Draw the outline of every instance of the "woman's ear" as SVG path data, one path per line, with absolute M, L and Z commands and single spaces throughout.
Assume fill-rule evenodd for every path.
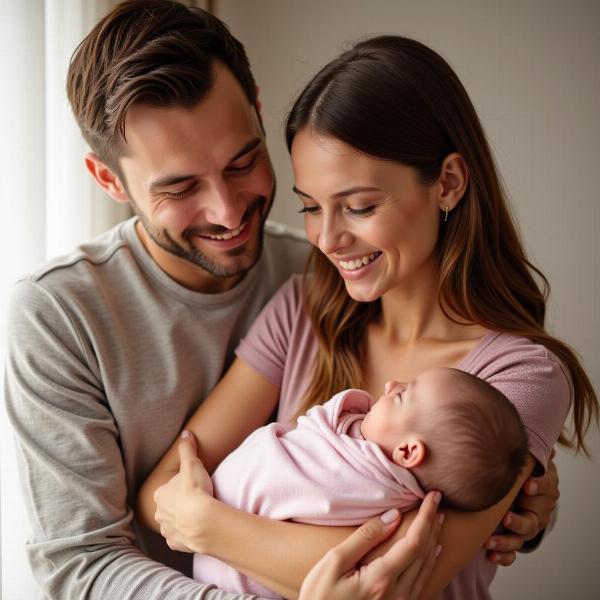
M 87 152 L 84 159 L 86 167 L 96 181 L 105 192 L 114 200 L 120 202 L 129 202 L 129 197 L 122 183 L 118 177 L 104 162 L 100 160 L 96 154 L 92 152 Z
M 438 181 L 439 187 L 439 195 L 438 199 L 440 210 L 445 211 L 447 206 L 448 211 L 454 209 L 463 197 L 467 187 L 469 178 L 468 170 L 465 162 L 461 154 L 455 152 L 450 154 L 444 159 Z
M 398 465 L 408 469 L 415 468 L 424 462 L 426 455 L 426 445 L 420 440 L 414 440 L 414 439 L 407 442 L 402 442 L 394 448 L 392 455 L 393 462 Z

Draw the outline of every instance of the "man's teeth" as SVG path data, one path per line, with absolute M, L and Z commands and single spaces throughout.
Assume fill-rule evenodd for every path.
M 367 264 L 379 256 L 380 252 L 376 252 L 366 256 L 349 261 L 344 261 L 340 260 L 339 263 L 342 268 L 346 270 L 354 270 L 358 269 Z
M 219 236 L 215 236 L 209 235 L 207 236 L 209 239 L 222 241 L 223 240 L 229 240 L 237 236 L 245 229 L 246 225 L 245 223 L 236 229 Z

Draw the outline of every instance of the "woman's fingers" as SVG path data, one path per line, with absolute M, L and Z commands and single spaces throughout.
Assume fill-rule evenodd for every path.
M 370 551 L 389 537 L 400 523 L 400 514 L 398 510 L 393 509 L 378 517 L 372 518 L 359 527 L 344 541 L 330 551 L 330 563 L 335 566 L 335 575 L 340 575 L 349 571 Z
M 402 593 L 404 598 L 419 597 L 415 592 L 416 586 L 422 588 L 428 575 L 431 571 L 435 557 L 435 553 L 443 520 L 443 515 L 436 515 L 441 497 L 438 491 L 427 494 L 416 517 L 407 531 L 404 537 L 397 541 L 380 560 L 372 563 L 374 569 L 373 576 L 382 579 L 390 579 L 397 591 Z M 433 556 L 433 562 L 429 559 Z

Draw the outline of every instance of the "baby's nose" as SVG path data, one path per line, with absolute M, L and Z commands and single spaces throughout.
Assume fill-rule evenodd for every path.
M 403 385 L 402 383 L 395 380 L 390 380 L 385 383 L 384 388 L 384 393 L 385 395 L 389 394 L 395 389 L 402 386 Z

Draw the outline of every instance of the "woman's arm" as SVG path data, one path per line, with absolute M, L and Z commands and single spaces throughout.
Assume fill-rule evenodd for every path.
M 536 460 L 530 455 L 524 468 L 511 490 L 502 500 L 492 507 L 484 511 L 478 512 L 463 512 L 447 510 L 442 511 L 446 516 L 439 542 L 445 550 L 438 560 L 421 596 L 422 600 L 434 598 L 469 561 L 482 546 L 484 542 L 501 521 L 535 466 Z M 404 535 L 410 524 L 416 515 L 416 510 L 406 514 L 398 530 L 390 540 L 373 551 L 366 559 L 369 560 L 381 555 L 394 540 Z
M 241 359 L 236 359 L 223 378 L 186 424 L 185 429 L 192 432 L 198 441 L 199 449 L 198 454 L 209 473 L 213 472 L 220 462 L 231 452 L 251 433 L 266 422 L 276 406 L 279 394 L 279 388 L 273 384 Z M 157 488 L 166 483 L 178 473 L 180 463 L 176 439 L 170 448 L 153 470 L 139 490 L 137 504 L 137 518 L 144 526 L 159 532 L 159 527 L 154 518 L 156 507 L 153 497 Z
M 184 441 L 182 445 L 185 458 L 180 476 L 188 477 L 183 485 L 188 491 L 184 498 L 180 488 L 177 493 L 177 511 L 169 512 L 169 483 L 160 490 L 166 501 L 160 501 L 162 532 L 172 547 L 187 548 L 197 552 L 209 554 L 220 559 L 286 597 L 297 597 L 302 581 L 310 569 L 329 549 L 338 544 L 352 532 L 354 528 L 342 527 L 326 527 L 271 520 L 244 512 L 225 505 L 208 496 L 189 474 L 194 473 L 194 451 L 192 442 Z M 532 470 L 535 460 L 530 456 L 525 469 L 507 496 L 492 508 L 476 513 L 462 513 L 448 510 L 440 542 L 445 550 L 439 558 L 423 594 L 424 598 L 434 597 L 475 554 L 498 524 Z M 414 510 L 406 514 L 398 531 L 387 544 L 381 546 L 369 556 L 370 560 L 385 552 L 392 543 L 404 535 L 418 511 Z

